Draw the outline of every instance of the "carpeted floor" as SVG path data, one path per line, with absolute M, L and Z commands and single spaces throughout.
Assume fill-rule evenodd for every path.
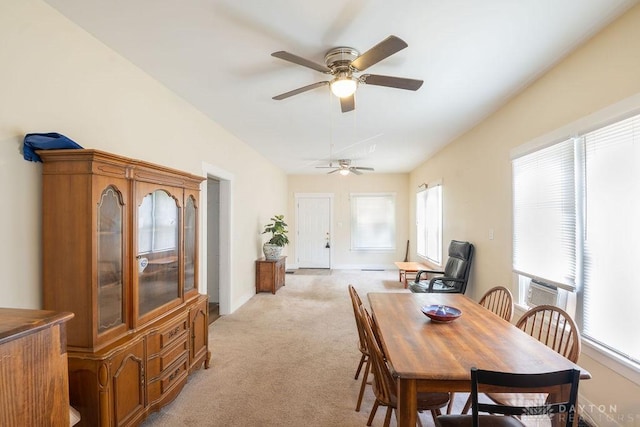
M 347 286 L 352 283 L 367 306 L 366 292 L 407 292 L 398 281 L 397 271 L 369 272 L 336 270 L 330 275 L 286 275 L 286 285 L 275 294 L 259 293 L 234 313 L 220 318 L 210 325 L 209 345 L 212 352 L 211 368 L 194 373 L 176 400 L 148 418 L 142 426 L 196 426 L 245 427 L 290 426 L 345 427 L 365 425 L 374 400 L 370 386 L 366 390 L 361 412 L 354 410 L 361 381 L 353 378 L 360 356 L 357 346 L 357 333 Z M 373 423 L 374 427 L 383 425 L 385 408 L 380 408 Z M 420 416 L 424 426 L 433 426 L 429 412 Z M 456 406 L 463 406 L 466 395 L 456 395 Z M 394 416 L 390 425 L 395 426 Z

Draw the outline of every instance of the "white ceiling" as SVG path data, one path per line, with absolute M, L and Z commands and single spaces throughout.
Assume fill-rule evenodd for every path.
M 353 158 L 356 166 L 374 167 L 378 173 L 409 172 L 434 152 L 478 123 L 557 61 L 639 0 L 303 0 L 44 0 L 60 12 L 159 81 L 290 174 L 326 173 L 327 169 L 314 168 L 340 158 Z M 363 53 L 393 33 L 410 46 L 368 69 L 368 73 L 423 79 L 425 84 L 416 92 L 361 84 L 356 94 L 356 110 L 341 114 L 339 103 L 326 86 L 278 102 L 271 97 L 328 78 L 324 74 L 269 56 L 274 51 L 285 50 L 323 65 L 325 52 L 336 46 L 350 46 Z

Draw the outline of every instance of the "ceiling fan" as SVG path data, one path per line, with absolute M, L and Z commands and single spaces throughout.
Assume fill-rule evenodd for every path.
M 330 163 L 329 166 L 318 166 L 315 168 L 328 168 L 335 169 L 326 174 L 331 174 L 337 172 L 344 176 L 352 173 L 356 175 L 360 175 L 363 173 L 360 171 L 374 171 L 374 168 L 368 167 L 361 167 L 351 166 L 351 159 L 340 159 L 337 166 L 333 166 L 333 163 Z
M 371 74 L 362 74 L 358 76 L 354 74 L 365 70 L 371 66 L 407 47 L 407 43 L 395 36 L 391 35 L 361 55 L 356 49 L 349 47 L 337 47 L 328 51 L 325 56 L 325 66 L 285 51 L 273 52 L 272 56 L 333 76 L 333 80 L 317 82 L 273 97 L 274 100 L 281 100 L 323 86 L 330 86 L 332 92 L 340 98 L 341 108 L 343 113 L 355 110 L 355 102 L 354 95 L 358 84 L 376 85 L 415 91 L 419 89 L 423 84 L 422 80 Z

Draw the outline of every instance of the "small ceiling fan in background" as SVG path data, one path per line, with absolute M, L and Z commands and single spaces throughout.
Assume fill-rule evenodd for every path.
M 340 159 L 335 167 L 331 161 L 328 166 L 318 166 L 315 168 L 329 168 L 334 170 L 327 172 L 327 174 L 331 174 L 337 172 L 344 176 L 352 173 L 356 175 L 362 175 L 362 171 L 374 171 L 374 168 L 368 167 L 363 167 L 351 166 L 351 159 Z
M 349 47 L 337 47 L 328 51 L 325 56 L 325 66 L 285 51 L 273 52 L 272 56 L 333 76 L 333 80 L 317 82 L 273 97 L 274 100 L 281 100 L 323 86 L 330 86 L 332 92 L 340 99 L 342 113 L 351 111 L 355 109 L 355 101 L 354 94 L 359 84 L 376 85 L 415 91 L 419 89 L 423 84 L 422 80 L 371 74 L 353 75 L 356 73 L 364 71 L 371 66 L 407 47 L 407 43 L 395 36 L 391 35 L 361 55 L 356 49 Z

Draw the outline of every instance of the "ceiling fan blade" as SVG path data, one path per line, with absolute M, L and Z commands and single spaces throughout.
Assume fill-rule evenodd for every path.
M 285 51 L 278 51 L 271 54 L 271 56 L 291 62 L 295 64 L 307 67 L 315 70 L 320 72 L 330 74 L 331 70 L 326 66 L 322 65 Z
M 353 94 L 352 95 L 348 97 L 340 98 L 341 109 L 343 113 L 345 113 L 351 111 L 355 109 L 355 98 Z
M 374 168 L 368 167 L 354 167 L 354 169 L 368 171 L 374 171 Z
M 334 171 L 327 172 L 327 174 L 332 174 L 337 172 L 342 169 L 337 168 L 339 169 L 332 170 Z
M 407 47 L 407 43 L 395 36 L 392 35 L 387 38 L 370 49 L 351 62 L 352 67 L 359 71 L 363 71 L 373 65 L 390 56 Z
M 323 86 L 330 84 L 326 81 L 321 81 L 323 82 L 318 82 L 287 92 L 273 97 L 272 99 L 277 100 L 282 100 L 295 95 Z
M 359 77 L 360 82 L 365 84 L 383 86 L 408 90 L 416 91 L 422 86 L 423 82 L 422 80 L 388 76 L 368 74 L 364 74 Z
M 361 173 L 357 168 L 353 167 L 351 167 L 350 166 L 349 171 L 352 173 L 356 175 L 362 175 L 362 171 Z

